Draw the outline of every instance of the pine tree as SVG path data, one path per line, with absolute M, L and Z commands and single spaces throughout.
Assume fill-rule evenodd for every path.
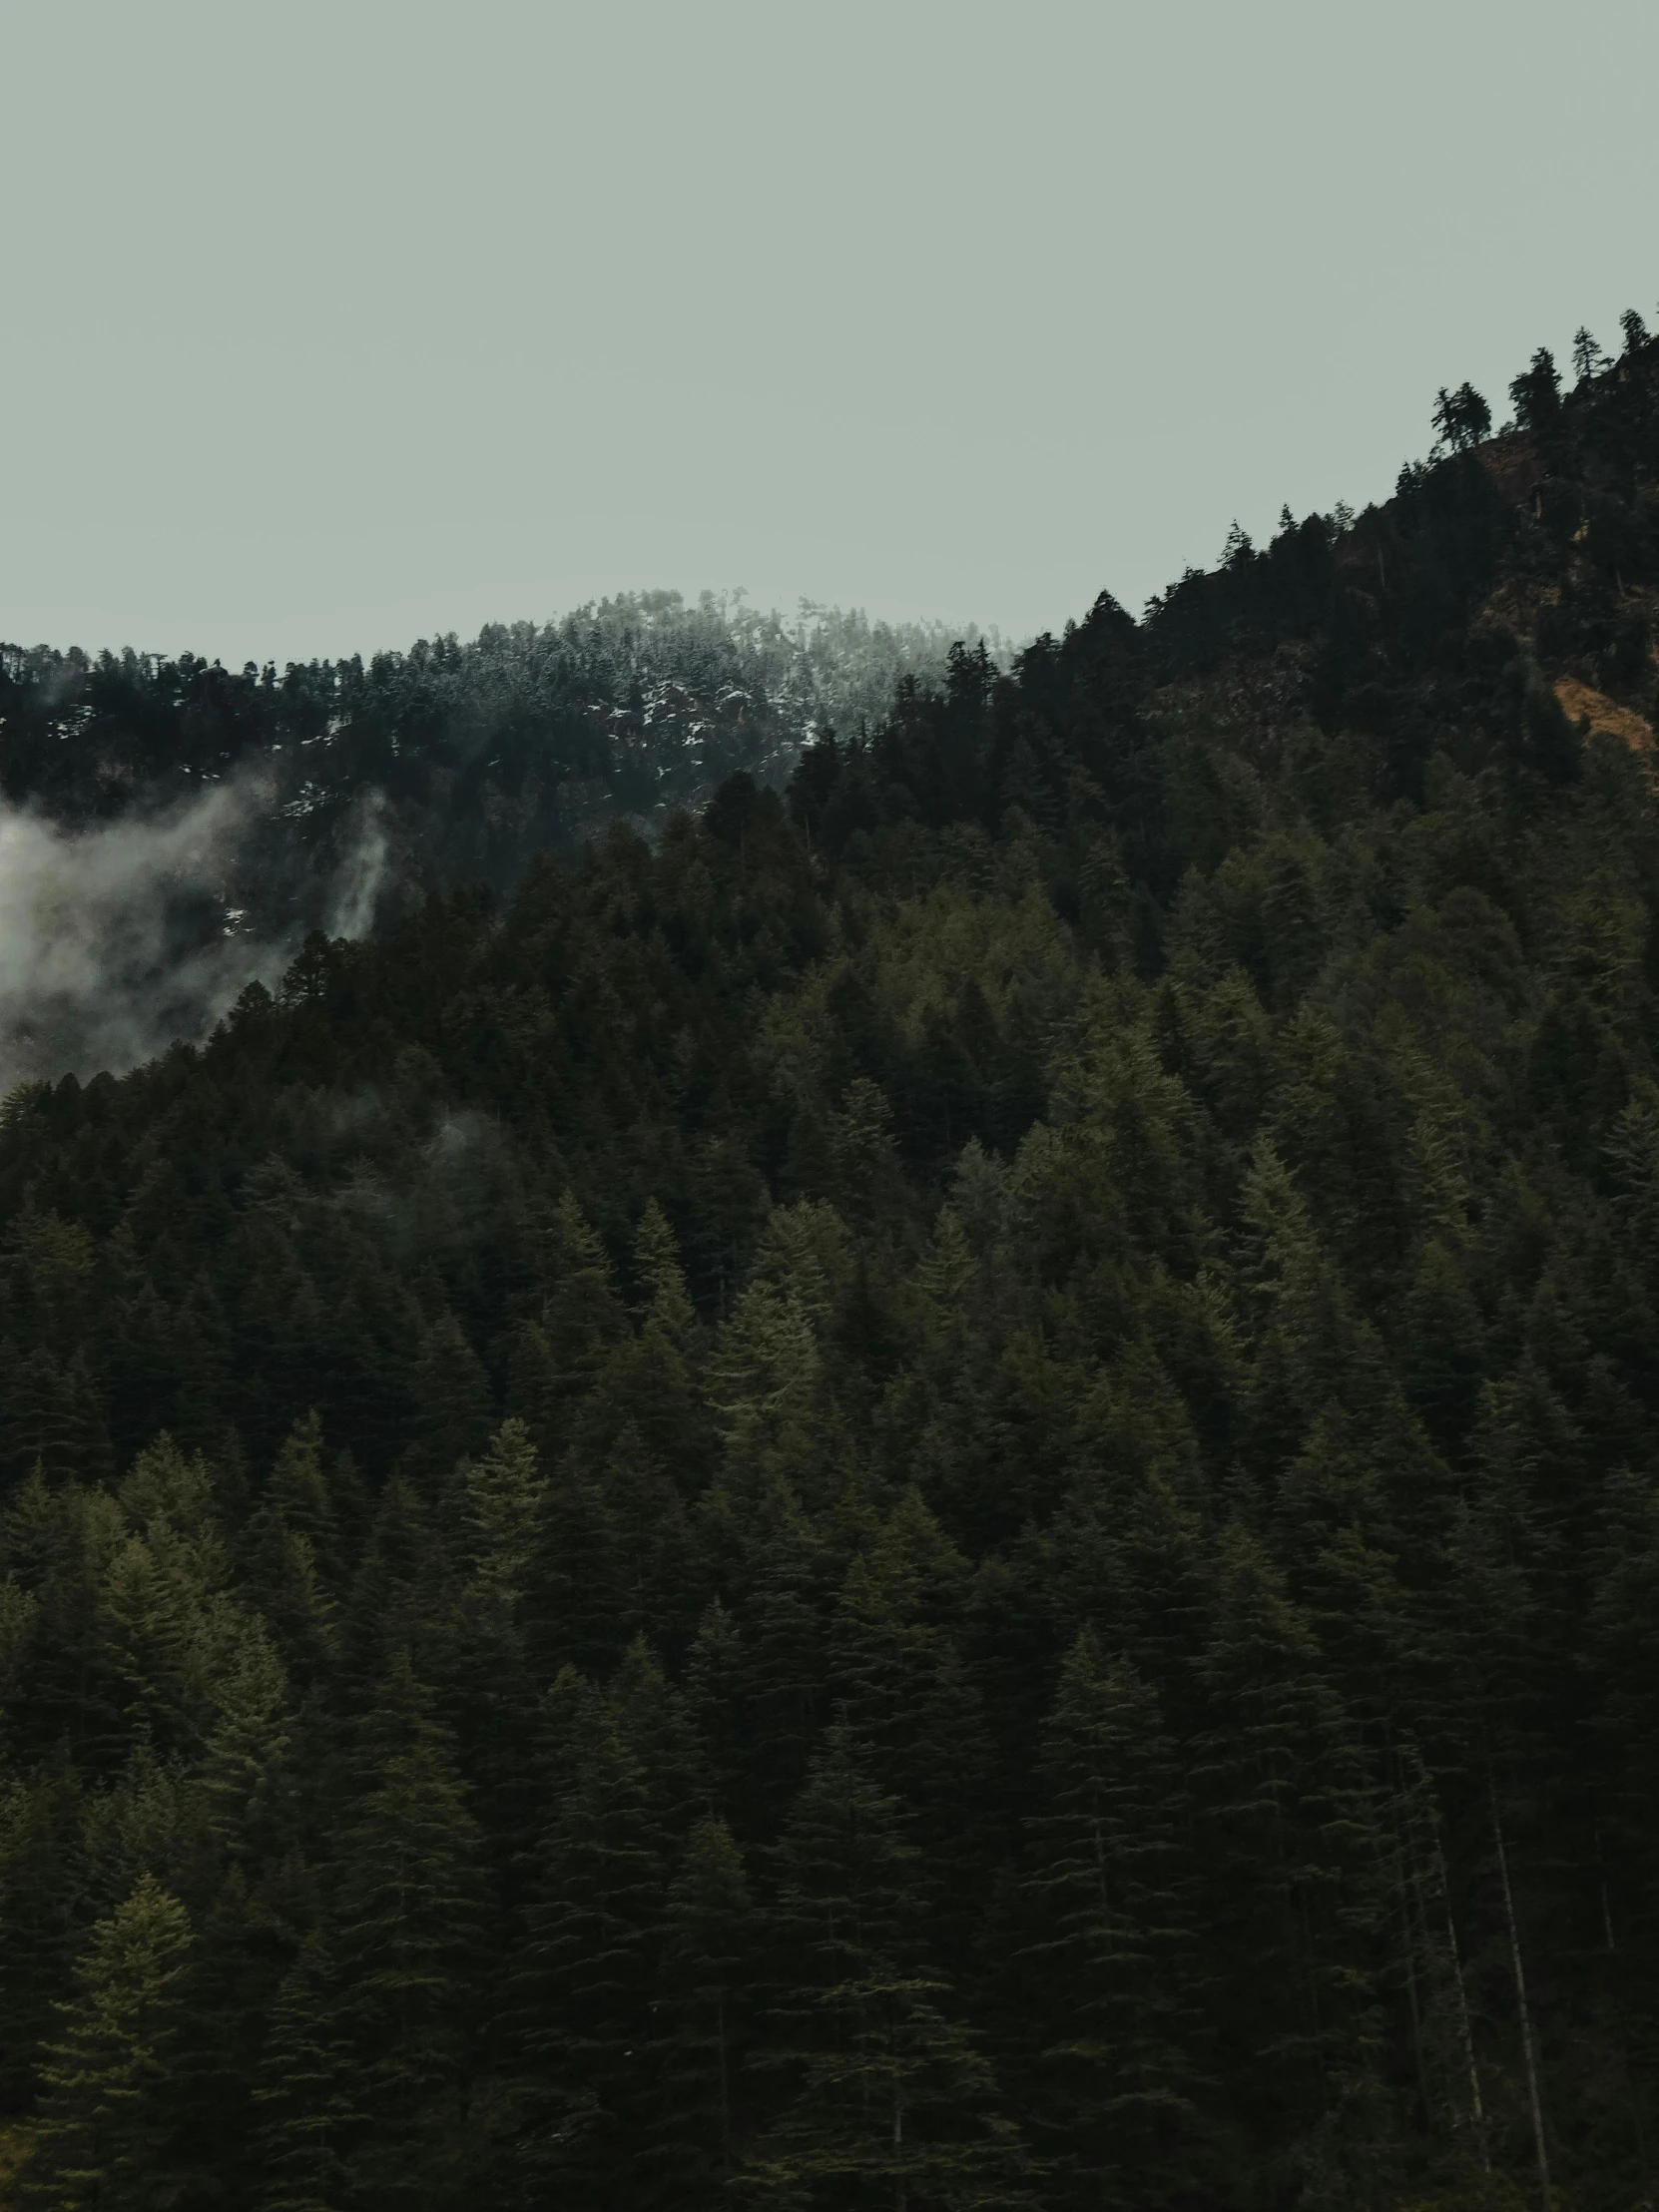
M 432 1695 L 417 1681 L 406 1653 L 398 1653 L 356 1735 L 354 1796 L 331 1839 L 330 1925 L 342 1991 L 341 2017 L 355 2054 L 355 2099 L 364 2125 L 356 2154 L 358 2186 L 368 2202 L 387 2205 L 440 2201 L 465 2161 L 465 2120 L 479 1997 L 480 1842 L 448 1735 L 434 1716 Z
M 546 1750 L 549 1814 L 534 1850 L 535 1878 L 528 1914 L 529 1936 L 517 1981 L 517 2037 L 525 2079 L 521 2164 L 544 2187 L 558 2185 L 597 2207 L 626 2207 L 652 2104 L 651 2005 L 663 1936 L 671 1847 L 656 1789 L 623 1705 L 568 1668 L 550 1693 Z
M 110 1473 L 111 1452 L 101 1393 L 83 1347 L 61 1362 L 43 1345 L 21 1356 L 8 1340 L 0 1343 L 0 1476 L 16 1481 L 38 1463 L 50 1479 L 100 1480 Z
M 466 1511 L 478 1598 L 508 1624 L 516 1621 L 524 1600 L 546 1504 L 547 1487 L 529 1431 L 522 1420 L 510 1418 L 495 1432 L 485 1452 L 465 1467 Z
M 851 1732 L 879 1785 L 907 1808 L 910 1836 L 923 1856 L 922 1886 L 934 1916 L 936 1948 L 954 1963 L 963 1963 L 982 1905 L 985 1785 L 992 1761 L 980 1701 L 945 1622 L 958 1605 L 966 1566 L 914 1490 L 908 1490 L 870 1545 L 852 1560 L 830 1631 L 839 1717 Z
M 1420 1260 L 1407 1308 L 1404 1381 L 1410 1403 L 1441 1450 L 1455 1453 L 1463 1443 L 1475 1410 L 1481 1367 L 1482 1327 L 1479 1312 L 1458 1259 L 1437 1239 L 1427 1243 Z
M 440 1578 L 438 1553 L 426 1511 L 410 1484 L 395 1475 L 381 1494 L 367 1544 L 353 1579 L 340 1627 L 340 1669 L 343 1691 L 354 1711 L 364 1711 L 384 1678 L 400 1664 L 400 1655 L 424 1653 L 433 1640 L 434 1590 Z
M 571 1441 L 579 1408 L 595 1384 L 609 1352 L 624 1339 L 628 1327 L 609 1258 L 573 1194 L 567 1190 L 558 1203 L 554 1224 L 556 1282 L 540 1323 L 547 1361 L 543 1416 L 549 1426 L 543 1449 L 555 1457 Z
M 1554 429 L 1561 411 L 1560 378 L 1552 353 L 1545 347 L 1535 351 L 1528 369 L 1512 380 L 1509 389 L 1519 427 L 1535 433 L 1546 433 Z
M 1256 1344 L 1249 1393 L 1255 1451 L 1263 1471 L 1298 1449 L 1310 1424 L 1336 1398 L 1354 1411 L 1377 1398 L 1383 1377 L 1381 1349 L 1356 1311 L 1353 1297 L 1316 1232 L 1309 1205 L 1266 1137 L 1255 1146 L 1242 1197 L 1246 1225 L 1237 1275 L 1238 1303 Z
M 732 1817 L 735 1807 L 744 1802 L 744 1779 L 753 1763 L 752 1723 L 742 1696 L 744 1654 L 738 1627 L 724 1602 L 717 1596 L 706 1607 L 688 1653 L 684 1680 L 689 1714 L 697 1730 L 718 1804 Z
M 784 1294 L 763 1278 L 748 1285 L 720 1336 L 711 1365 L 709 1389 L 724 1446 L 724 1480 L 733 1499 L 747 1505 L 775 1479 L 798 1482 L 813 1467 L 817 1456 L 811 1431 L 823 1361 L 807 1305 L 797 1289 Z
M 1372 1847 L 1371 1784 L 1358 1739 L 1328 1672 L 1314 1632 L 1254 1539 L 1236 1526 L 1224 1534 L 1216 1616 L 1201 1671 L 1208 1711 L 1193 1767 L 1202 1837 L 1200 1909 L 1207 1927 L 1224 1933 L 1229 1977 L 1210 2000 L 1237 2124 L 1256 2130 L 1270 2112 L 1284 2114 L 1289 2132 L 1281 2148 L 1293 2158 L 1345 2174 L 1350 2185 L 1380 2186 L 1392 2152 L 1391 2122 L 1376 2062 L 1378 2019 L 1370 1964 L 1382 1908 Z
M 243 1866 L 233 1861 L 209 1904 L 196 1917 L 197 1938 L 181 1993 L 183 2020 L 177 2068 L 191 2176 L 189 2196 L 219 2190 L 235 2202 L 253 2198 L 264 2169 L 255 2140 L 258 2110 L 253 2097 L 269 2020 L 286 1961 L 286 1947 L 274 1924 L 270 1895 L 253 1892 Z
M 644 1637 L 634 1639 L 605 1692 L 622 1739 L 646 1777 L 653 1812 L 664 1836 L 664 1850 L 672 1853 L 697 1819 L 710 1811 L 712 1779 L 685 1696 L 667 1676 L 658 1656 Z
M 752 1729 L 755 1751 L 745 1803 L 754 1818 L 764 1804 L 776 1820 L 801 1784 L 812 1743 L 828 1707 L 829 1675 L 824 1614 L 829 1564 L 826 1547 L 788 1486 L 778 1482 L 767 1492 L 747 1536 L 747 1593 L 739 1614 L 738 1702 Z
M 1502 2068 L 1494 2118 L 1536 2174 L 1539 2194 L 1548 2196 L 1552 2084 L 1541 2041 L 1537 2010 L 1538 1927 L 1546 1909 L 1547 1875 L 1537 1867 L 1534 1838 L 1557 1783 L 1555 1667 L 1571 1599 L 1563 1554 L 1572 1496 L 1584 1486 L 1579 1441 L 1560 1401 L 1529 1363 L 1483 1394 L 1469 1480 L 1449 1517 L 1440 1555 L 1441 1581 L 1417 1629 L 1431 1684 L 1421 1706 L 1424 1752 L 1447 1778 L 1449 1856 L 1476 1893 L 1487 1937 L 1472 1967 L 1479 2001 L 1498 2025 Z
M 1659 2075 L 1659 1869 L 1651 1811 L 1659 1792 L 1659 1486 L 1650 1478 L 1619 1468 L 1607 1478 L 1592 1545 L 1593 1579 L 1585 1657 L 1597 1692 L 1592 1727 L 1602 1749 L 1604 1776 L 1593 1845 L 1602 1934 L 1598 1975 L 1628 2084 L 1617 2121 L 1621 2142 L 1603 2144 L 1603 2162 L 1623 2165 L 1635 2187 L 1647 2187 L 1659 2121 L 1653 2086 Z
M 526 1634 L 543 1680 L 566 1665 L 601 1671 L 613 1665 L 629 1634 L 621 1588 L 625 1571 L 616 1528 L 603 1485 L 581 1448 L 572 1446 L 552 1470 L 539 1519 L 537 1553 L 529 1573 L 526 1602 Z
M 266 2212 L 343 2212 L 355 2194 L 351 2155 L 359 2118 L 354 2103 L 359 2055 L 347 2031 L 340 1978 L 320 1930 L 308 1933 L 276 1995 L 254 2095 L 259 2113 L 258 2144 L 264 2175 L 260 2201 Z
M 54 1493 L 38 1470 L 26 1478 L 9 1502 L 3 1523 L 5 1558 L 18 1639 L 11 1652 L 6 1724 L 13 1748 L 65 1745 L 79 1767 L 91 1773 L 120 1763 L 128 1742 L 128 1695 L 106 1591 L 114 1557 L 127 1540 L 128 1528 L 118 1502 L 106 1492 L 71 1484 Z
M 277 1845 L 283 1811 L 282 1803 L 294 1733 L 286 1672 L 258 1615 L 244 1616 L 234 1650 L 226 1654 L 224 1679 L 217 1687 L 217 1712 L 194 1777 L 209 1830 L 225 1863 L 245 1866 Z
M 667 1899 L 660 2006 L 661 2111 L 652 2145 L 662 2202 L 691 2206 L 731 2198 L 742 2164 L 750 2084 L 744 2066 L 754 2039 L 753 1984 L 762 1948 L 762 1925 L 750 1893 L 742 1856 L 724 1822 L 707 1816 L 692 1829 Z
M 1062 2143 L 1070 2193 L 1078 2204 L 1144 2206 L 1180 2198 L 1194 2186 L 1199 2091 L 1204 2079 L 1203 1996 L 1191 1867 L 1185 1847 L 1191 1812 L 1173 1744 L 1164 1732 L 1155 1694 L 1124 1659 L 1105 1660 L 1092 1630 L 1085 1628 L 1067 1657 L 1038 1758 L 1047 1807 L 1026 1822 L 1032 1838 L 1027 1891 L 1046 2022 L 1057 2038 L 1042 2054 L 1048 2132 Z
M 1573 366 L 1575 382 L 1581 384 L 1594 379 L 1609 363 L 1599 344 L 1587 327 L 1582 325 L 1575 333 L 1573 341 Z
M 606 1459 L 600 1480 L 609 1524 L 614 1533 L 620 1619 L 662 1649 L 682 1646 L 691 1625 L 687 1609 L 696 1589 L 693 1541 L 679 1490 L 639 1426 L 631 1420 L 623 1425 Z
M 1491 423 L 1490 407 L 1480 394 L 1466 381 L 1453 392 L 1440 388 L 1433 414 L 1433 425 L 1438 440 L 1454 453 L 1466 451 L 1477 445 L 1489 434 Z
M 535 1320 L 519 1320 L 509 1338 L 506 1366 L 506 1409 L 509 1415 L 523 1420 L 540 1453 L 546 1456 L 555 1450 L 562 1431 L 558 1378 L 545 1332 Z
M 634 1245 L 635 1269 L 641 1291 L 644 1323 L 655 1326 L 667 1343 L 684 1354 L 693 1340 L 697 1316 L 690 1300 L 674 1234 L 656 1198 L 651 1198 L 642 1214 Z
M 25 2108 L 33 2101 L 43 2047 L 54 2030 L 54 2002 L 69 1983 L 84 1925 L 83 1873 L 79 1848 L 84 1816 L 83 1789 L 74 1768 L 61 1754 L 26 1779 L 17 1773 L 0 1786 L 0 2091 L 10 2108 Z
M 76 1996 L 58 2007 L 64 2025 L 42 2064 L 43 2097 L 40 2146 L 30 2180 L 40 2202 L 69 2212 L 89 2202 L 116 2212 L 151 2212 L 178 2201 L 189 2151 L 181 2136 L 177 2059 L 185 1972 L 193 1938 L 189 1919 L 181 1902 L 147 1874 L 113 1913 L 96 1924 L 75 1968 Z
M 768 2056 L 793 2091 L 778 2122 L 756 2151 L 754 2179 L 764 2193 L 964 2208 L 1019 2201 L 1017 2137 L 999 2110 L 993 2071 L 957 2012 L 952 1990 L 928 1954 L 915 1849 L 903 1837 L 900 1808 L 871 1778 L 844 1723 L 831 1723 L 792 1813 L 780 1850 L 780 1984 L 774 1997 L 778 2028 Z
M 282 1506 L 269 1496 L 257 1511 L 245 1535 L 245 1589 L 265 1620 L 284 1668 L 305 1689 L 332 1670 L 338 1653 L 338 1609 L 309 1535 L 290 1526 Z
M 325 1587 L 338 1592 L 344 1585 L 343 1533 L 330 1479 L 323 1465 L 323 1432 L 320 1417 L 313 1407 L 293 1428 L 276 1457 L 262 1500 L 263 1509 L 278 1513 L 285 1528 L 304 1537 Z M 257 1510 L 251 1521 L 251 1530 L 259 1525 L 260 1514 Z
M 127 1728 L 143 1734 L 161 1751 L 196 1745 L 209 1719 L 211 1690 L 201 1662 L 204 1645 L 213 1643 L 216 1618 L 223 1619 L 231 1562 L 220 1519 L 217 1474 L 200 1454 L 187 1457 L 168 1436 L 140 1455 L 121 1486 L 120 1501 L 129 1526 L 127 1538 L 109 1562 L 101 1600 Z
M 424 1331 L 410 1374 L 410 1391 L 415 1407 L 412 1439 L 399 1465 L 405 1476 L 418 1487 L 433 1488 L 443 1482 L 460 1458 L 482 1448 L 492 1416 L 492 1397 L 488 1378 L 453 1314 L 445 1309 Z

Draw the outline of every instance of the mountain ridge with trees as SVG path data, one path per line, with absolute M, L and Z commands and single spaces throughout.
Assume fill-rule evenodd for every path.
M 625 823 L 498 885 L 448 881 L 358 942 L 313 934 L 275 991 L 252 984 L 211 1035 L 129 1073 L 22 1085 L 0 1113 L 0 2082 L 20 2202 L 351 2212 L 468 2205 L 1328 2212 L 1651 2204 L 1659 2146 L 1659 829 L 1650 757 L 1659 581 L 1659 347 L 1632 321 L 1618 360 L 1531 361 L 1495 438 L 1464 386 L 1436 406 L 1445 447 L 1362 516 L 1311 517 L 1178 581 L 1135 622 L 1109 598 L 1004 667 L 969 640 L 865 728 L 815 729 L 782 793 L 742 771 L 649 839 Z

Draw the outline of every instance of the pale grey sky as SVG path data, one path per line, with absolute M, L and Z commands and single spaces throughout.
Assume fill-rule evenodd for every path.
M 1611 346 L 1625 305 L 1659 321 L 1659 8 L 1650 0 L 1318 0 L 1137 5 L 1071 0 L 641 0 L 603 7 L 573 0 L 10 0 L 5 12 L 0 639 L 198 651 L 236 663 L 402 646 L 417 635 L 551 613 L 623 587 L 736 587 L 788 608 L 800 596 L 1029 633 L 1082 610 L 1103 586 L 1134 606 L 1188 563 L 1213 562 L 1233 515 L 1261 535 L 1279 512 L 1385 495 L 1402 458 L 1425 450 L 1434 387 L 1470 377 L 1505 414 L 1504 385 L 1538 342 L 1564 353 L 1580 320 Z

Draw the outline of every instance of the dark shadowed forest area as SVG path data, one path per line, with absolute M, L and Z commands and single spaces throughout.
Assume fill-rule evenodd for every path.
M 526 830 L 498 867 L 486 775 L 422 784 L 436 884 L 358 942 L 313 933 L 279 982 L 135 1072 L 15 1089 L 0 1142 L 0 2203 L 332 2212 L 515 2208 L 1129 2212 L 1626 2212 L 1659 2201 L 1659 879 L 1653 621 L 1659 602 L 1659 346 L 1631 314 L 1620 355 L 1534 356 L 1498 434 L 1478 392 L 1441 392 L 1436 449 L 1380 508 L 1293 520 L 1129 616 L 1109 598 L 1002 667 L 977 643 L 805 744 L 790 778 L 742 763 L 699 809 L 573 840 Z M 95 746 L 67 798 L 37 724 L 45 660 L 13 655 L 0 739 L 7 793 L 85 813 L 102 803 Z M 153 761 L 184 766 L 194 710 L 148 675 Z M 379 736 L 336 779 L 340 805 L 401 771 Z M 283 710 L 327 724 L 333 675 Z

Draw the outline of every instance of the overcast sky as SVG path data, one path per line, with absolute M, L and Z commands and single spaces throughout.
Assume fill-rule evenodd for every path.
M 1504 385 L 1539 342 L 1565 353 L 1580 321 L 1611 346 L 1625 305 L 1659 321 L 1659 7 L 1651 0 L 1269 0 L 1123 6 L 1116 0 L 9 0 L 5 34 L 0 639 L 207 653 L 233 663 L 359 651 L 559 610 L 618 588 L 743 586 L 763 605 L 809 598 L 1031 633 L 1081 611 L 1104 586 L 1134 607 L 1186 564 L 1214 562 L 1232 517 L 1263 535 L 1287 499 L 1298 512 L 1385 495 L 1403 457 L 1425 450 L 1434 388 L 1470 377 L 1505 414 Z

